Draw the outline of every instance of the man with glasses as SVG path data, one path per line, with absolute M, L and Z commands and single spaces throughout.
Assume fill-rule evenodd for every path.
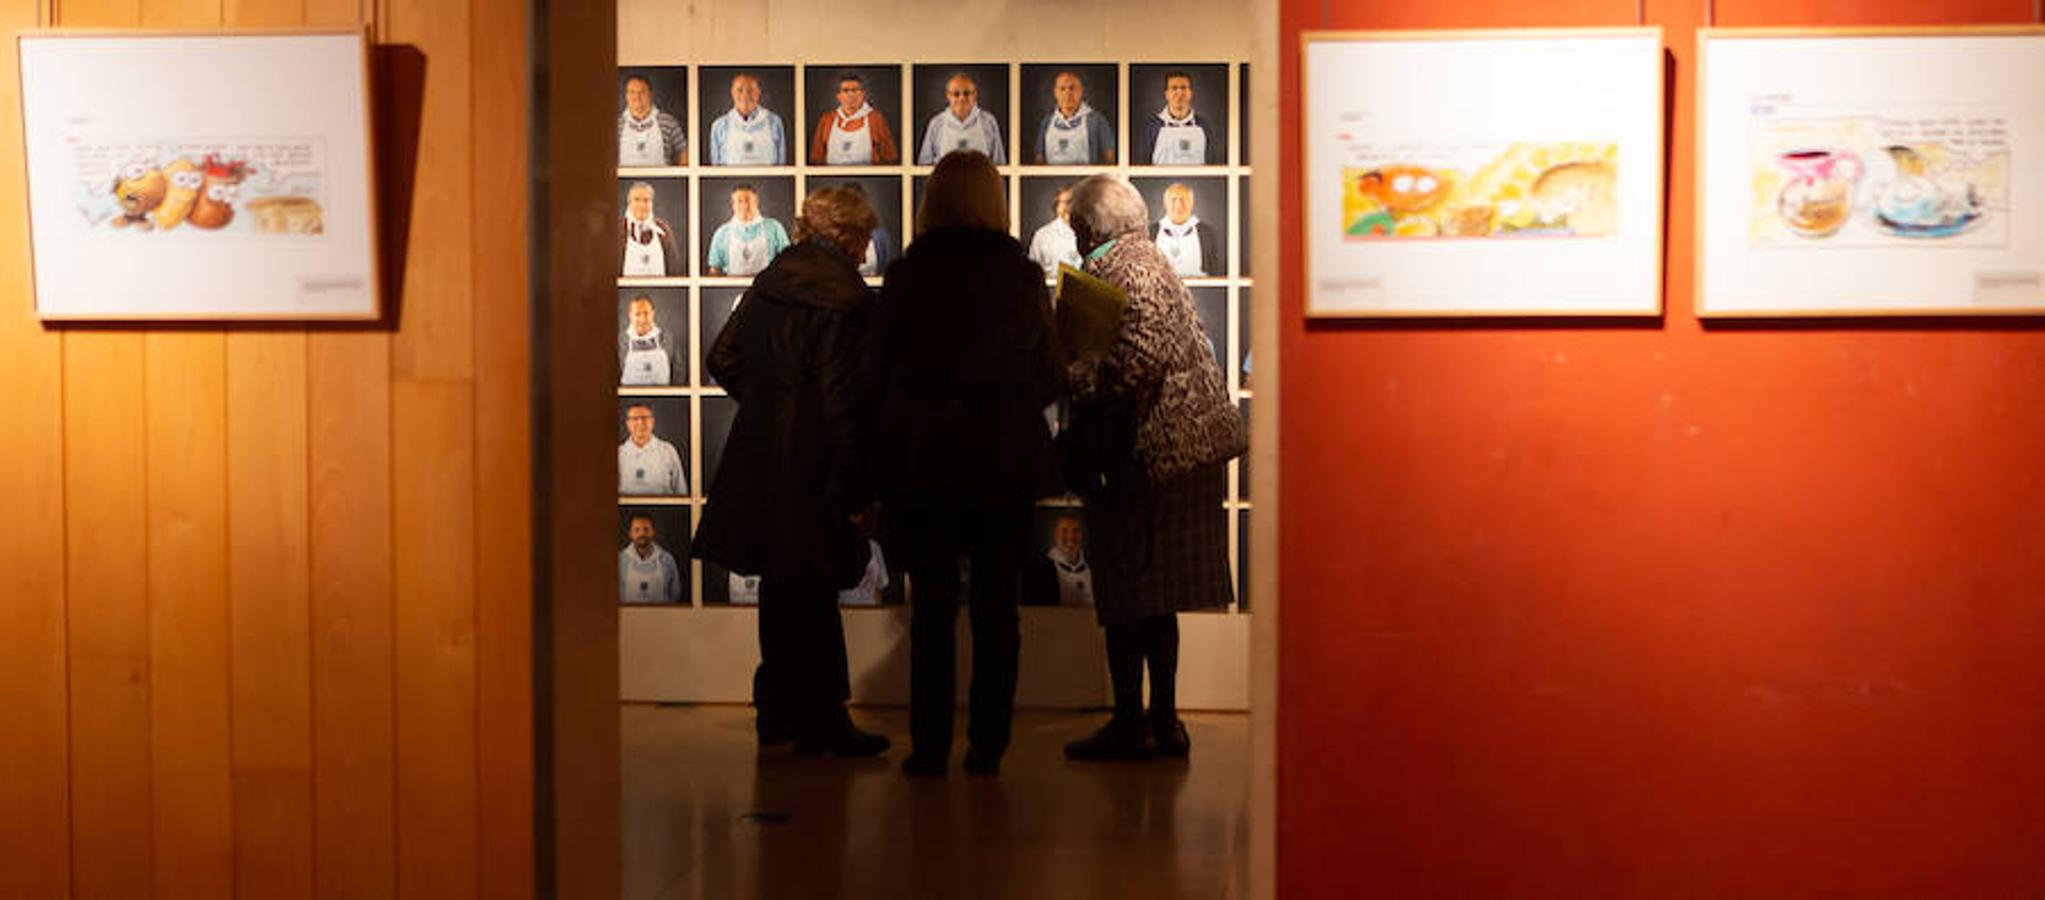
M 809 160 L 811 164 L 842 165 L 891 165 L 899 162 L 899 151 L 887 121 L 881 112 L 870 105 L 867 88 L 862 76 L 848 72 L 841 76 L 836 96 L 839 105 L 819 118 L 813 138 Z
M 1005 147 L 996 118 L 978 105 L 977 84 L 970 75 L 962 72 L 953 75 L 946 85 L 947 108 L 930 118 L 918 156 L 918 165 L 935 165 L 940 158 L 955 151 L 972 150 L 985 154 L 997 165 L 1007 165 Z
M 685 496 L 688 492 L 688 486 L 679 452 L 674 445 L 654 435 L 655 416 L 649 404 L 636 403 L 628 407 L 626 416 L 627 438 L 618 447 L 619 491 L 620 496 Z

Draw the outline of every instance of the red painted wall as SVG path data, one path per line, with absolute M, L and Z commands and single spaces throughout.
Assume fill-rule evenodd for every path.
M 1694 37 L 1708 0 L 1281 0 L 1283 303 L 1280 802 L 1281 896 L 1802 897 L 2045 896 L 2045 329 L 2027 322 L 1860 322 L 1703 326 L 1693 314 Z M 1527 324 L 1305 324 L 1303 319 L 1296 43 L 1302 29 L 1636 25 L 1661 25 L 1673 61 L 1665 321 L 1638 327 Z M 2028 22 L 2032 0 L 1716 0 L 1718 26 Z

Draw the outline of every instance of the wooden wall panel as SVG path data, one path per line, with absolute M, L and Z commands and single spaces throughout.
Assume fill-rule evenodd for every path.
M 0 663 L 0 709 L 8 710 L 8 724 L 0 733 L 0 849 L 0 897 L 64 897 L 70 892 L 66 646 L 63 462 L 63 374 L 61 338 L 41 330 L 24 295 L 0 307 L 0 397 L 6 398 L 0 421 L 0 494 L 8 505 L 0 520 Z M 26 247 L 26 194 L 18 180 L 0 181 L 0 248 Z M 20 147 L 19 93 L 11 82 L 0 81 L 0 148 Z M 0 1 L 0 29 L 34 27 L 39 12 L 36 0 Z M 0 252 L 0 284 L 27 285 L 27 257 L 19 252 Z M 16 70 L 14 46 L 0 47 L 0 68 Z
M 529 383 L 532 307 L 528 263 L 527 142 L 506 137 L 527 135 L 524 20 L 492 13 L 493 0 L 473 0 L 471 39 L 474 97 L 471 133 L 501 137 L 473 143 L 468 200 L 471 221 L 492 223 L 492 229 L 473 238 L 476 254 L 488 262 L 473 269 L 476 441 L 475 485 L 477 520 L 489 528 L 476 545 L 478 743 L 489 750 L 480 757 L 478 802 L 479 894 L 484 897 L 532 896 L 534 867 L 512 863 L 533 858 L 533 730 L 529 704 L 533 689 L 532 494 L 532 395 Z
M 393 384 L 394 589 L 397 683 L 398 896 L 442 900 L 475 896 L 477 863 L 477 749 L 475 554 L 476 542 L 473 391 L 466 381 L 418 382 L 399 380 Z
M 393 570 L 390 338 L 381 332 L 312 334 L 308 339 L 307 368 L 313 706 L 315 896 L 377 900 L 395 895 L 395 672 Z
M 227 427 L 229 570 L 233 741 L 232 752 L 236 888 L 239 895 L 280 899 L 310 896 L 312 881 L 312 698 L 307 487 L 307 341 L 302 329 L 275 333 L 239 333 L 227 335 Z
M 146 501 L 147 570 L 153 797 L 154 884 L 160 897 L 215 897 L 232 895 L 232 823 L 226 575 L 224 338 L 216 332 L 170 332 L 146 334 L 144 341 Z
M 375 327 L 43 327 L 31 315 L 22 182 L 0 183 L 0 280 L 19 303 L 0 309 L 0 492 L 8 501 L 0 542 L 0 706 L 9 712 L 0 756 L 0 896 L 272 898 L 515 897 L 533 894 L 531 313 L 527 265 L 527 7 L 514 0 L 0 0 L 0 24 L 24 28 L 348 25 L 376 16 L 380 41 L 426 61 L 424 80 L 379 79 L 380 97 L 422 107 L 418 129 L 380 148 L 398 209 L 383 222 L 403 252 L 391 322 Z M 19 171 L 18 86 L 6 75 L 0 99 L 0 169 Z M 588 58 L 608 81 L 607 37 Z M 413 118 L 383 106 L 379 128 Z M 609 212 L 608 188 L 589 207 Z
M 66 590 L 69 628 L 70 770 L 74 897 L 119 900 L 150 895 L 152 851 L 150 649 L 144 459 L 135 449 L 145 445 L 143 343 L 138 335 L 82 331 L 64 336 L 64 462 Z

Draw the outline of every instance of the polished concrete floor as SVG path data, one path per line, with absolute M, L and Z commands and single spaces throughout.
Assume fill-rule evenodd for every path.
M 798 757 L 784 747 L 760 751 L 753 741 L 750 709 L 733 706 L 665 706 L 630 704 L 622 709 L 626 897 L 689 900 L 748 900 L 752 898 L 968 900 L 1152 900 L 1233 900 L 1246 896 L 1248 829 L 1248 719 L 1238 714 L 1187 715 L 1193 747 L 1190 761 L 1075 764 L 1062 758 L 1063 742 L 1092 732 L 1103 715 L 1025 711 L 1016 715 L 1014 744 L 998 777 L 967 776 L 959 766 L 960 747 L 946 779 L 908 779 L 897 769 L 906 745 L 907 715 L 903 710 L 854 710 L 862 726 L 888 734 L 898 745 L 880 760 L 853 761 Z

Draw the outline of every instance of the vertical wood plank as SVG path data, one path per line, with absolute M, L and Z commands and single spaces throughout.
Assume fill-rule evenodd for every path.
M 231 611 L 232 735 L 235 889 L 238 897 L 284 900 L 312 894 L 312 699 L 307 486 L 307 338 L 301 329 L 278 333 L 238 333 L 227 336 L 227 432 L 229 549 L 228 598 Z
M 390 338 L 381 332 L 328 332 L 309 336 L 307 353 L 311 608 L 313 630 L 315 886 L 318 897 L 377 900 L 395 895 L 395 756 Z
M 149 896 L 152 882 L 151 712 L 144 464 L 136 449 L 144 440 L 143 344 L 139 334 L 79 330 L 64 334 L 64 455 L 68 653 L 72 882 L 74 898 L 127 898 Z M 52 24 L 67 27 L 121 27 L 141 24 L 141 0 L 69 0 L 53 8 Z
M 473 97 L 468 4 L 460 2 L 393 3 L 388 21 L 380 23 L 380 41 L 414 46 L 430 60 L 424 91 L 406 266 L 402 281 L 403 326 L 393 347 L 396 378 L 421 380 L 472 377 L 474 370 L 472 304 L 473 235 L 484 234 L 493 250 L 504 243 L 524 239 L 502 225 L 507 210 L 525 206 L 523 192 L 500 187 L 489 194 L 498 203 L 485 219 L 471 219 L 470 142 L 523 144 L 524 133 L 474 134 L 471 123 Z
M 154 872 L 156 895 L 162 897 L 223 897 L 232 895 L 232 817 L 228 610 L 226 597 L 225 344 L 221 334 L 201 332 L 152 332 L 144 337 L 144 376 L 147 386 L 144 451 L 147 489 L 149 632 L 151 688 Z
M 530 333 L 527 202 L 503 203 L 506 190 L 523 198 L 528 168 L 525 136 L 527 132 L 526 11 L 492 0 L 473 0 L 471 45 L 474 63 L 472 133 L 480 138 L 472 145 L 470 221 L 492 223 L 476 242 L 487 249 L 487 263 L 473 268 L 476 374 L 476 520 L 490 528 L 486 539 L 478 541 L 475 561 L 477 617 L 479 896 L 528 897 L 534 895 L 532 621 L 532 543 Z
M 137 335 L 79 330 L 64 336 L 64 474 L 66 513 L 66 593 L 68 605 L 73 897 L 121 899 L 148 896 L 151 889 L 151 727 L 149 613 L 143 457 L 134 450 L 143 443 L 144 415 L 143 343 Z
M 395 588 L 396 610 L 398 879 L 400 897 L 446 900 L 476 896 L 477 854 L 476 546 L 474 393 L 464 380 L 426 383 L 397 380 L 393 388 Z
M 6 498 L 6 514 L 0 517 L 0 656 L 0 708 L 8 711 L 7 727 L 0 729 L 0 872 L 0 897 L 64 897 L 70 894 L 65 595 L 62 342 L 58 334 L 44 332 L 34 318 L 29 300 L 25 193 L 19 180 L 0 183 L 0 255 L 0 280 L 18 300 L 0 307 L 0 397 L 6 397 L 6 415 L 0 415 L 0 497 Z M 21 166 L 19 96 L 10 79 L 0 96 L 0 165 Z M 0 5 L 0 28 L 32 28 L 38 23 L 36 0 L 8 0 Z M 0 49 L 0 67 L 16 70 L 15 47 L 11 41 Z

